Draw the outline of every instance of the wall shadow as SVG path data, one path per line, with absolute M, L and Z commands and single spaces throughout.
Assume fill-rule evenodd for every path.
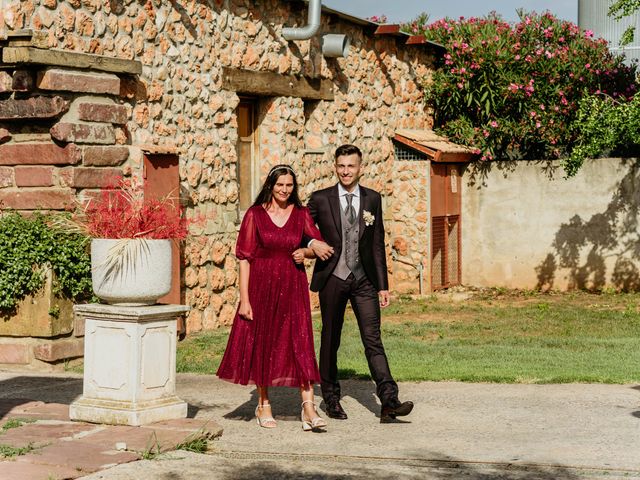
M 467 164 L 463 169 L 463 173 L 467 180 L 467 186 L 479 189 L 486 187 L 489 173 L 495 170 L 502 173 L 504 179 L 516 171 L 519 162 L 526 162 L 540 167 L 541 171 L 547 179 L 551 180 L 556 178 L 560 175 L 564 175 L 564 171 L 557 160 L 507 159 L 508 160 L 490 161 L 478 161 Z
M 16 376 L 2 381 L 0 381 L 0 418 L 4 417 L 11 409 L 29 402 L 36 401 L 40 401 L 46 403 L 54 403 L 69 404 L 79 397 L 82 393 L 83 381 L 82 377 L 57 377 L 35 376 Z
M 252 462 L 239 464 L 231 471 L 225 471 L 221 478 L 232 479 L 257 480 L 267 478 L 283 480 L 325 480 L 358 479 L 374 480 L 381 479 L 428 479 L 435 480 L 452 479 L 483 480 L 577 480 L 584 477 L 579 471 L 560 465 L 526 465 L 471 462 L 467 462 L 434 452 L 420 452 L 419 457 L 410 459 L 391 459 L 387 461 L 380 459 L 373 461 L 348 461 L 341 459 L 302 458 L 280 456 L 256 459 Z
M 612 285 L 619 291 L 640 291 L 640 232 L 638 232 L 640 207 L 640 164 L 637 159 L 622 159 L 621 165 L 628 168 L 628 172 L 619 183 L 606 209 L 586 219 L 576 214 L 561 225 L 555 235 L 551 251 L 535 269 L 538 280 L 536 288 L 542 290 L 548 290 L 554 287 L 554 280 L 559 269 L 568 269 L 569 289 L 600 290 L 606 285 L 608 275 L 606 262 L 614 259 L 614 265 L 610 275 Z M 585 203 L 590 192 L 585 192 Z

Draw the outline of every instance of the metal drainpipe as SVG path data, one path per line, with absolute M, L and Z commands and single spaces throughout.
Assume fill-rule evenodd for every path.
M 283 37 L 287 40 L 306 40 L 316 35 L 320 27 L 321 12 L 322 0 L 309 0 L 308 13 L 308 23 L 306 26 L 299 28 L 289 28 L 287 27 L 283 28 L 282 33 Z

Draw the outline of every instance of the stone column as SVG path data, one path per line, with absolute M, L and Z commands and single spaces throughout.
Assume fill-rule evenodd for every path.
M 187 404 L 175 395 L 176 375 L 176 321 L 178 316 L 188 311 L 189 307 L 181 305 L 161 305 L 138 307 L 127 307 L 99 304 L 74 305 L 74 312 L 85 320 L 85 356 L 83 393 L 82 397 L 70 405 L 70 419 L 98 423 L 138 426 L 168 419 L 185 418 L 187 414 Z

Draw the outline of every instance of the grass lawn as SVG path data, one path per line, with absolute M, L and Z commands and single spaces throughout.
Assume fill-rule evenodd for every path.
M 473 382 L 543 383 L 589 382 L 606 383 L 640 383 L 640 294 L 540 293 L 493 290 L 489 291 L 470 292 L 471 298 L 454 302 L 443 296 L 434 296 L 418 299 L 398 298 L 383 312 L 382 325 L 383 339 L 394 377 L 399 381 L 440 380 L 455 380 Z M 191 337 L 179 343 L 177 366 L 179 372 L 215 373 L 225 348 L 229 329 L 225 328 Z M 350 311 L 345 321 L 338 361 L 341 378 L 370 378 L 355 319 Z M 319 344 L 320 315 L 314 315 L 317 352 Z

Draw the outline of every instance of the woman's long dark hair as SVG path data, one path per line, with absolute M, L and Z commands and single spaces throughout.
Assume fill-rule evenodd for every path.
M 254 206 L 259 205 L 268 205 L 271 203 L 273 196 L 273 189 L 279 177 L 283 175 L 291 175 L 293 179 L 293 189 L 291 194 L 288 199 L 287 204 L 293 204 L 298 208 L 302 207 L 302 203 L 299 197 L 298 190 L 298 184 L 296 174 L 290 166 L 285 164 L 274 165 L 269 172 L 262 187 L 253 204 Z

